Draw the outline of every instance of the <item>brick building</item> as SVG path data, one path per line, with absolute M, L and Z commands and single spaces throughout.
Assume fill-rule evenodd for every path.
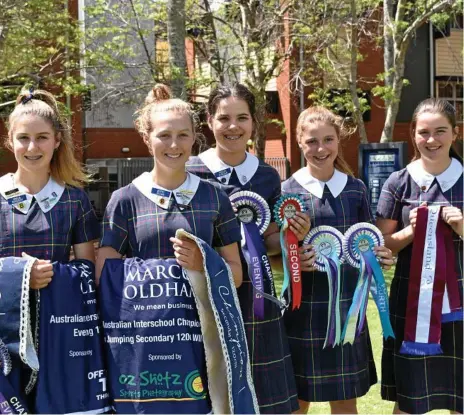
M 410 80 L 410 85 L 404 89 L 394 134 L 394 141 L 409 141 L 409 123 L 414 109 L 418 102 L 430 96 L 439 96 L 449 99 L 458 109 L 459 119 L 462 119 L 463 97 L 463 67 L 462 63 L 463 35 L 462 25 L 454 23 L 443 33 L 437 34 L 430 25 L 423 26 L 418 32 L 408 52 L 405 77 Z M 81 100 L 73 98 L 70 103 L 73 110 L 72 122 L 75 141 L 78 147 L 83 148 L 82 157 L 85 162 L 103 166 L 109 166 L 109 175 L 116 182 L 118 173 L 116 166 L 128 159 L 147 158 L 149 155 L 146 147 L 133 127 L 133 118 L 134 106 L 122 105 L 117 108 L 106 108 L 95 110 L 81 111 Z M 283 121 L 286 133 L 282 133 L 281 128 L 271 123 L 267 128 L 266 158 L 288 159 L 292 173 L 302 166 L 302 160 L 295 139 L 294 133 L 301 100 L 289 90 L 291 67 L 287 61 L 281 74 L 269 84 L 269 93 L 274 113 L 270 115 Z M 366 89 L 371 101 L 371 109 L 367 115 L 366 129 L 369 142 L 379 142 L 384 120 L 384 113 L 381 100 L 373 96 Z M 383 58 L 381 50 L 364 45 L 365 59 L 357 65 L 360 76 L 374 80 L 377 74 L 383 72 Z M 359 137 L 353 135 L 343 145 L 344 156 L 356 173 L 357 171 Z M 0 174 L 15 170 L 15 163 L 10 152 L 5 150 L 0 158 Z M 188 40 L 186 46 L 188 65 L 190 70 L 203 63 Z M 79 15 L 78 5 L 83 3 L 78 0 L 69 0 L 70 9 L 75 16 Z

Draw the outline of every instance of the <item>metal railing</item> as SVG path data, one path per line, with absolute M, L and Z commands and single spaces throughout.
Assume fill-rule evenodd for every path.
M 278 172 L 282 181 L 286 180 L 290 175 L 290 165 L 289 160 L 285 157 L 273 157 L 269 158 L 265 158 L 264 161 L 268 164 L 275 168 Z

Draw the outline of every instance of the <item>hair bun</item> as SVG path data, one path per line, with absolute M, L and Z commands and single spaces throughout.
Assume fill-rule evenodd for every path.
M 163 84 L 156 84 L 148 94 L 145 100 L 145 105 L 147 105 L 158 102 L 171 99 L 171 97 L 172 97 L 170 88 Z

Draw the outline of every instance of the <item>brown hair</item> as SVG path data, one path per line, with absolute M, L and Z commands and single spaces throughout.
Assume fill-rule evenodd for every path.
M 341 140 L 354 132 L 353 129 L 349 129 L 344 125 L 343 118 L 334 114 L 332 111 L 320 106 L 316 106 L 314 107 L 310 107 L 303 111 L 298 117 L 296 131 L 297 141 L 299 142 L 308 124 L 318 122 L 322 122 L 331 126 L 335 129 L 338 139 L 339 139 L 338 154 L 334 162 L 334 167 L 338 170 L 346 174 L 353 176 L 353 172 L 347 162 L 343 158 L 340 143 Z
M 444 116 L 448 121 L 452 127 L 452 134 L 455 135 L 456 121 L 456 111 L 452 104 L 445 100 L 438 98 L 430 98 L 420 102 L 414 111 L 410 127 L 410 133 L 414 149 L 414 154 L 413 161 L 421 157 L 420 153 L 415 142 L 415 131 L 418 117 L 423 114 L 426 113 L 438 114 Z M 457 144 L 459 138 L 452 143 L 449 153 L 450 157 L 453 157 L 457 159 L 462 163 L 463 159 L 462 154 L 462 147 Z
M 71 134 L 71 130 L 66 119 L 60 111 L 55 97 L 49 92 L 42 90 L 31 91 L 23 90 L 18 96 L 16 100 L 16 105 L 9 117 L 8 124 L 8 135 L 5 140 L 6 147 L 13 151 L 12 140 L 12 136 L 16 120 L 21 117 L 27 115 L 32 115 L 39 116 L 51 125 L 55 132 L 55 139 L 61 143 L 55 151 L 50 164 L 50 173 L 54 180 L 60 183 L 77 187 L 81 187 L 91 181 L 90 176 L 84 170 L 82 164 L 75 158 L 75 149 Z
M 207 110 L 208 116 L 214 117 L 217 111 L 220 101 L 227 98 L 232 97 L 245 101 L 247 103 L 253 124 L 252 138 L 257 129 L 259 128 L 260 124 L 257 112 L 257 108 L 255 96 L 249 88 L 243 84 L 236 82 L 230 85 L 224 84 L 216 86 L 209 94 L 207 105 Z
M 198 118 L 190 104 L 179 99 L 171 98 L 171 91 L 166 85 L 160 84 L 156 84 L 148 94 L 145 100 L 143 107 L 136 111 L 137 118 L 134 123 L 136 129 L 142 137 L 151 152 L 149 144 L 149 136 L 153 128 L 151 120 L 151 116 L 153 112 L 158 112 L 173 111 L 186 114 L 188 115 L 192 125 L 192 130 L 196 141 L 197 139 L 196 133 L 198 122 Z

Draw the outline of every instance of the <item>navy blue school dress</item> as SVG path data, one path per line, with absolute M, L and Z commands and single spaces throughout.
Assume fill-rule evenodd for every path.
M 41 259 L 68 263 L 72 245 L 94 240 L 100 238 L 100 228 L 97 218 L 86 193 L 81 189 L 61 185 L 51 178 L 43 189 L 36 195 L 25 194 L 16 189 L 12 173 L 0 177 L 0 257 L 6 257 L 10 256 L 21 257 L 22 252 Z M 35 296 L 31 295 L 31 318 L 34 323 L 36 314 L 35 305 Z M 20 380 L 23 390 L 29 380 L 30 371 L 21 371 L 25 378 Z
M 249 277 L 246 261 L 241 253 L 241 258 L 243 274 L 243 284 L 237 289 L 247 334 L 247 339 L 252 367 L 252 373 L 259 406 L 261 413 L 290 413 L 298 409 L 298 404 L 294 377 L 286 333 L 281 313 L 276 304 L 265 300 L 265 320 L 256 319 L 253 310 L 253 287 Z M 275 203 L 280 196 L 280 178 L 276 170 L 253 155 L 246 153 L 246 159 L 241 165 L 233 167 L 227 165 L 218 158 L 214 149 L 210 149 L 196 157 L 192 157 L 187 164 L 187 169 L 200 177 L 220 186 L 229 196 L 239 191 L 252 191 L 263 197 L 267 202 L 272 212 Z M 271 294 L 271 285 L 265 281 L 264 288 L 266 293 Z
M 136 257 L 144 260 L 155 259 L 175 259 L 173 245 L 169 239 L 175 236 L 176 230 L 181 228 L 200 238 L 212 247 L 222 247 L 241 241 L 240 228 L 227 195 L 219 189 L 189 173 L 185 182 L 177 189 L 169 191 L 154 184 L 150 173 L 144 173 L 127 186 L 114 192 L 105 213 L 101 246 L 110 246 L 126 257 Z M 169 309 L 183 309 L 188 314 L 185 318 L 193 322 L 195 327 L 200 327 L 199 317 L 189 281 L 185 278 L 182 282 L 182 290 L 173 291 L 172 287 L 162 295 L 169 296 Z M 204 388 L 208 385 L 206 373 L 206 364 L 203 344 L 195 339 L 184 342 L 183 359 L 194 362 Z M 150 409 L 153 402 L 159 401 L 157 413 L 177 413 L 185 411 L 187 399 L 173 397 L 168 399 L 165 396 L 150 398 Z M 188 403 L 188 413 L 210 413 L 211 405 L 207 395 L 199 399 L 190 399 Z M 157 321 L 170 318 L 169 310 L 162 308 L 142 312 L 136 315 L 145 320 Z M 133 404 L 133 412 L 144 413 L 143 400 L 126 396 Z M 134 371 L 143 366 L 143 359 L 151 357 L 140 356 L 140 362 L 134 362 Z M 108 369 L 112 377 L 112 370 L 117 374 L 118 368 L 110 365 Z M 116 402 L 124 402 L 124 397 L 114 397 Z M 156 342 L 153 342 L 153 353 L 156 354 Z M 106 344 L 107 353 L 111 353 L 111 348 Z
M 296 311 L 286 310 L 285 321 L 292 357 L 299 399 L 309 402 L 322 402 L 353 399 L 365 395 L 371 386 L 377 382 L 377 377 L 367 323 L 361 333 L 352 344 L 341 346 L 323 348 L 327 329 L 328 315 L 329 288 L 326 274 L 318 271 L 302 273 L 302 306 Z M 361 181 L 336 170 L 330 180 L 324 183 L 311 176 L 307 168 L 302 168 L 282 184 L 282 193 L 298 194 L 303 201 L 311 222 L 311 228 L 323 225 L 334 227 L 344 234 L 350 226 L 359 222 L 372 222 L 366 195 L 366 187 Z M 358 270 L 344 263 L 341 268 L 340 295 L 340 307 L 341 325 L 343 328 L 351 304 L 358 277 Z
M 383 399 L 398 402 L 400 410 L 409 413 L 424 413 L 437 409 L 446 409 L 463 413 L 463 321 L 442 323 L 441 342 L 443 354 L 431 356 L 414 356 L 399 354 L 404 335 L 406 308 L 408 293 L 410 264 L 413 243 L 399 252 L 395 275 L 390 288 L 390 318 L 396 339 L 388 339 L 384 344 L 382 359 L 382 382 L 381 391 Z M 412 162 L 404 169 L 393 173 L 385 183 L 380 196 L 376 214 L 378 218 L 394 220 L 398 222 L 397 231 L 409 225 L 409 212 L 425 201 L 430 205 L 454 206 L 463 209 L 463 165 L 453 158 L 448 170 L 435 177 L 423 170 L 420 160 Z M 463 254 L 463 243 L 457 234 L 453 232 L 453 239 L 456 256 L 456 270 L 459 280 L 460 291 L 462 296 Z

